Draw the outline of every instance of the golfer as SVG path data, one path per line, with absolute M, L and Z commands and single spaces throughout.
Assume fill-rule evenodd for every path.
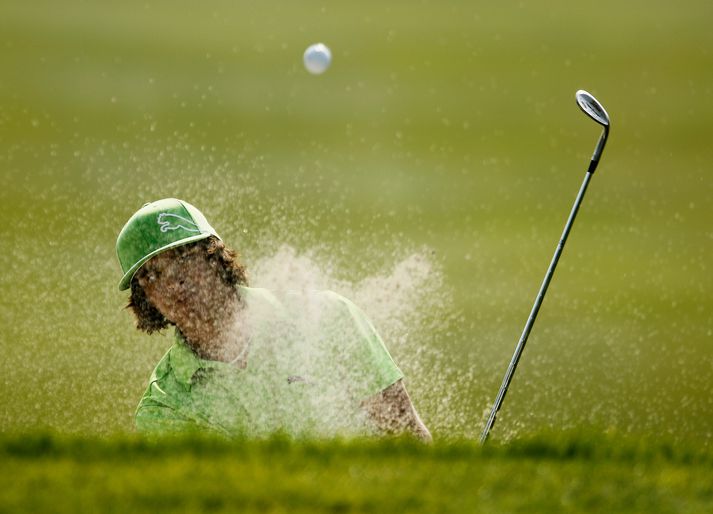
M 414 408 L 403 383 L 403 374 L 393 361 L 377 332 L 361 310 L 349 300 L 331 291 L 281 292 L 249 287 L 245 270 L 234 251 L 228 249 L 200 211 L 189 203 L 171 198 L 146 204 L 130 218 L 118 236 L 116 248 L 123 275 L 118 288 L 131 291 L 128 308 L 135 313 L 137 328 L 149 334 L 174 325 L 176 341 L 156 366 L 134 417 L 139 432 L 209 431 L 231 436 L 263 437 L 278 432 L 297 437 L 344 436 L 378 434 L 410 434 L 428 442 L 432 438 Z

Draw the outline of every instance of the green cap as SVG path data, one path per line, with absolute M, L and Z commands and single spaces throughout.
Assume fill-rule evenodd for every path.
M 116 250 L 118 259 L 124 274 L 119 284 L 119 290 L 128 289 L 134 275 L 142 265 L 154 256 L 166 250 L 203 239 L 212 235 L 220 238 L 201 212 L 191 204 L 181 200 L 170 198 L 146 204 L 133 215 L 121 230 L 116 242 Z

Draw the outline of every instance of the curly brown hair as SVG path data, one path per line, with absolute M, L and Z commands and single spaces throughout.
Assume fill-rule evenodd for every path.
M 245 267 L 239 261 L 238 253 L 225 246 L 221 240 L 214 236 L 209 236 L 208 238 L 174 248 L 178 257 L 195 248 L 202 249 L 208 261 L 215 261 L 220 272 L 221 279 L 228 285 L 235 286 L 248 284 Z M 131 310 L 136 318 L 136 327 L 149 334 L 166 328 L 173 323 L 165 318 L 161 313 L 148 299 L 137 278 L 144 268 L 140 268 L 131 280 L 131 295 L 126 308 Z

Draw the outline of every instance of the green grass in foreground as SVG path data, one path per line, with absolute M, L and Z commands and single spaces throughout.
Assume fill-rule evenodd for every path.
M 688 446 L 628 438 L 564 434 L 543 434 L 502 445 L 490 445 L 483 449 L 468 441 L 439 443 L 429 447 L 405 440 L 321 441 L 291 441 L 278 438 L 267 441 L 223 441 L 211 439 L 171 439 L 151 441 L 133 437 L 107 439 L 67 437 L 45 435 L 5 436 L 0 439 L 0 512 L 429 512 L 710 512 L 713 508 L 713 454 Z

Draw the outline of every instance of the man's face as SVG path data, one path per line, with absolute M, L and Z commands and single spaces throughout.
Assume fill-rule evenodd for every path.
M 194 328 L 210 331 L 211 327 L 222 314 L 221 310 L 227 303 L 231 289 L 220 277 L 216 262 L 208 260 L 204 250 L 199 246 L 191 245 L 187 247 L 168 250 L 153 257 L 137 272 L 136 277 L 150 302 L 162 313 L 164 317 L 184 330 Z

